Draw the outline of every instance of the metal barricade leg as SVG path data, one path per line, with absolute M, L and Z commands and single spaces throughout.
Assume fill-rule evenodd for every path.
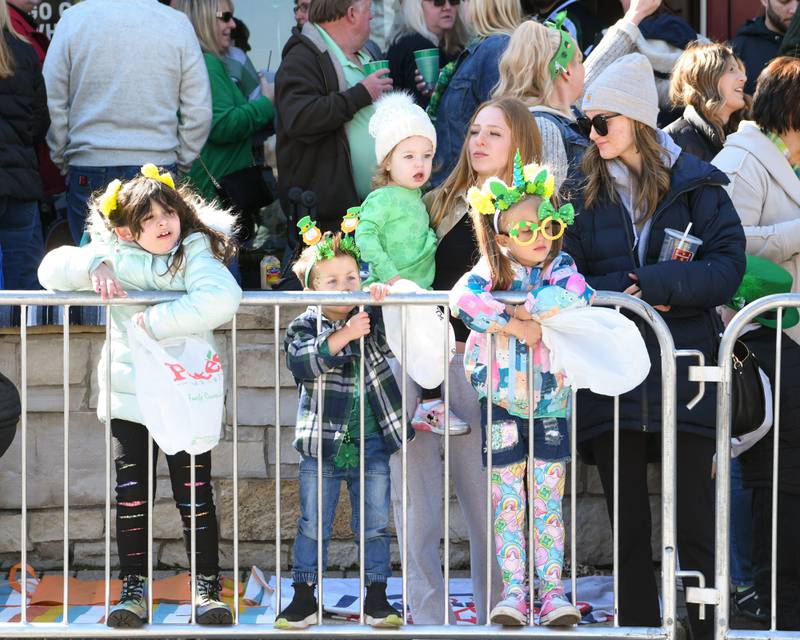
M 275 589 L 275 608 L 276 617 L 281 611 L 281 579 L 282 575 L 281 552 L 281 472 L 281 428 L 280 403 L 280 305 L 274 305 L 274 325 L 273 330 L 275 381 L 275 480 L 275 563 L 276 584 Z
M 239 474 L 238 461 L 238 368 L 238 347 L 237 320 L 234 315 L 231 325 L 231 369 L 232 391 L 232 454 L 233 476 L 232 492 L 233 514 L 233 592 L 234 596 L 233 617 L 234 624 L 239 624 L 239 587 L 240 583 L 239 562 L 239 503 L 238 478 Z M 275 369 L 276 380 L 279 375 L 279 369 Z
M 69 305 L 64 305 L 64 312 L 65 321 L 63 325 L 63 418 L 64 440 L 63 463 L 63 614 L 62 621 L 64 625 L 69 625 L 69 417 L 70 403 L 69 399 L 70 377 L 70 367 L 69 324 L 68 320 L 69 310 Z
M 20 308 L 20 337 L 21 359 L 21 415 L 20 426 L 21 448 L 21 505 L 20 528 L 20 550 L 22 578 L 20 584 L 22 588 L 21 595 L 21 623 L 25 624 L 27 620 L 27 599 L 28 595 L 27 564 L 27 415 L 28 407 L 27 372 L 27 305 L 22 304 Z

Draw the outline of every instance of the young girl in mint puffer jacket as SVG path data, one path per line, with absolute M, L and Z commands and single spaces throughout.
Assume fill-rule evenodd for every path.
M 379 282 L 391 285 L 400 279 L 411 280 L 423 289 L 430 289 L 435 273 L 436 235 L 430 224 L 421 189 L 429 180 L 436 147 L 436 131 L 428 116 L 406 92 L 384 94 L 376 103 L 376 110 L 369 122 L 369 132 L 375 140 L 377 172 L 373 180 L 374 189 L 357 210 L 360 219 L 355 235 L 362 259 L 369 267 L 368 284 Z M 421 390 L 422 399 L 412 420 L 412 428 L 444 434 L 444 405 L 439 388 Z M 469 425 L 450 411 L 450 435 L 469 433 Z
M 110 412 L 116 470 L 116 527 L 122 589 L 118 604 L 112 607 L 106 624 L 113 627 L 141 627 L 147 620 L 147 509 L 148 435 L 135 393 L 134 372 L 126 328 L 132 320 L 158 340 L 198 333 L 213 344 L 212 330 L 234 318 L 241 298 L 241 290 L 224 263 L 235 251 L 230 238 L 234 217 L 207 204 L 182 187 L 177 189 L 169 173 L 160 173 L 154 165 L 145 165 L 140 175 L 124 183 L 116 180 L 90 204 L 90 243 L 81 247 L 63 246 L 47 254 L 39 268 L 39 280 L 47 289 L 67 291 L 95 290 L 105 299 L 125 296 L 128 290 L 182 292 L 176 300 L 153 305 L 119 305 L 110 307 L 111 407 L 106 407 L 106 347 L 102 351 L 98 372 L 99 391 L 98 416 L 102 422 Z M 221 601 L 218 556 L 218 534 L 211 482 L 211 453 L 195 455 L 196 549 L 196 621 L 201 624 L 232 624 L 231 609 Z M 191 506 L 189 453 L 167 455 L 174 498 L 182 516 L 186 549 L 190 554 Z

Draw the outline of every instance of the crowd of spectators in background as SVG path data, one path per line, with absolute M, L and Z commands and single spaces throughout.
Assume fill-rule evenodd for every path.
M 84 243 L 88 200 L 113 180 L 133 178 L 144 163 L 154 163 L 187 181 L 204 198 L 226 197 L 225 180 L 257 165 L 285 215 L 284 264 L 295 254 L 297 218 L 310 212 L 322 231 L 337 230 L 343 214 L 370 194 L 376 160 L 369 122 L 377 99 L 391 90 L 405 89 L 432 119 L 438 142 L 426 203 L 438 241 L 434 289 L 448 289 L 472 266 L 475 244 L 464 194 L 491 176 L 510 176 L 515 149 L 553 169 L 558 193 L 583 213 L 566 236 L 566 248 L 591 286 L 641 297 L 663 313 L 678 348 L 694 348 L 713 360 L 722 323 L 715 309 L 733 295 L 745 269 L 744 252 L 773 261 L 793 275 L 793 292 L 800 291 L 800 63 L 800 22 L 796 0 L 762 0 L 765 14 L 747 21 L 730 44 L 710 42 L 659 0 L 620 0 L 621 19 L 605 26 L 581 0 L 402 0 L 400 24 L 382 52 L 370 38 L 371 0 L 297 0 L 274 80 L 250 62 L 248 36 L 261 36 L 235 17 L 234 0 L 82 0 L 63 14 L 50 44 L 30 15 L 38 0 L 1 0 L 0 13 L 0 288 L 39 289 L 36 273 L 59 210 L 70 231 L 60 242 Z M 660 619 L 654 574 L 649 564 L 651 524 L 646 472 L 660 429 L 660 369 L 655 367 L 642 393 L 622 400 L 622 510 L 621 623 L 656 627 Z M 685 359 L 678 368 L 678 547 L 687 568 L 713 576 L 713 482 L 699 459 L 714 456 L 715 394 L 690 411 L 684 407 L 694 393 Z M 435 518 L 424 510 L 411 513 L 410 602 L 416 622 L 441 623 L 442 583 Z M 485 478 L 476 457 L 475 468 L 465 465 L 455 474 L 456 492 L 469 524 L 472 572 L 480 618 L 498 595 L 485 593 Z M 734 601 L 741 615 L 766 621 L 769 567 L 764 560 L 761 539 L 738 535 Z M 613 477 L 612 407 L 583 393 L 579 397 L 582 455 L 598 465 L 611 514 Z M 702 240 L 707 269 L 688 275 L 660 262 L 648 236 L 669 227 L 685 228 L 688 219 Z M 762 471 L 771 454 L 761 449 L 757 463 L 743 459 L 735 489 L 734 527 L 744 533 L 769 510 Z M 778 628 L 799 629 L 800 567 L 779 577 Z M 440 487 L 439 453 L 418 436 L 409 453 L 413 482 Z M 781 446 L 796 460 L 800 440 L 800 395 L 786 388 L 781 411 L 789 425 L 781 431 Z M 796 462 L 781 480 L 781 522 L 797 523 L 799 486 Z M 414 51 L 438 48 L 441 72 L 433 85 L 421 79 Z M 800 327 L 794 326 L 784 341 L 787 362 L 800 370 Z M 689 613 L 695 640 L 713 637 L 713 617 L 702 621 L 692 606 Z M 260 212 L 238 209 L 243 241 L 253 235 Z M 275 132 L 275 177 L 263 167 L 264 141 Z M 569 43 L 577 46 L 562 69 L 551 64 Z M 471 409 L 467 399 L 460 417 L 479 424 Z M 386 58 L 386 68 L 365 71 L 365 64 Z M 1 325 L 15 324 L 10 308 L 0 313 Z M 479 453 L 479 443 L 464 439 L 455 444 Z M 788 523 L 779 536 L 779 548 L 788 549 Z M 654 364 L 659 361 L 655 339 L 647 336 Z M 766 340 L 764 332 L 751 335 L 755 350 Z M 302 286 L 284 269 L 286 288 Z M 456 325 L 458 343 L 467 339 Z

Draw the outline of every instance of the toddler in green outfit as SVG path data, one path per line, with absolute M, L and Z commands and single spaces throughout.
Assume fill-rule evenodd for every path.
M 435 270 L 436 235 L 430 225 L 428 212 L 422 199 L 422 187 L 429 181 L 436 144 L 435 128 L 424 110 L 415 104 L 411 96 L 403 91 L 383 95 L 376 103 L 376 110 L 369 122 L 369 132 L 375 140 L 377 171 L 373 181 L 374 190 L 365 199 L 358 211 L 360 221 L 355 233 L 362 260 L 368 264 L 369 274 L 365 283 L 381 282 L 391 285 L 400 279 L 411 280 L 423 289 L 429 289 L 433 283 Z M 413 428 L 441 434 L 444 430 L 444 406 L 439 389 L 425 391 L 412 421 Z M 456 435 L 469 432 L 469 425 L 450 412 L 450 435 Z

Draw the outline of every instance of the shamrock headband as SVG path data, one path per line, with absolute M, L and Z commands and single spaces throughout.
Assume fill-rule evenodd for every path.
M 304 278 L 304 286 L 308 289 L 310 273 L 317 262 L 334 258 L 335 254 L 333 244 L 334 236 L 329 234 L 324 236 L 317 226 L 315 221 L 309 216 L 305 216 L 297 224 L 304 243 L 308 246 L 316 249 L 313 260 L 306 270 Z M 360 207 L 349 208 L 343 218 L 340 227 L 343 233 L 339 243 L 339 249 L 352 257 L 358 263 L 360 259 L 360 251 L 357 245 L 353 234 L 359 222 Z
M 117 204 L 118 196 L 123 184 L 119 179 L 115 179 L 109 184 L 104 193 L 99 200 L 99 209 L 105 218 L 109 218 L 117 209 Z M 159 173 L 158 168 L 153 164 L 149 163 L 142 166 L 140 171 L 143 176 L 150 179 L 156 180 L 174 189 L 175 185 L 173 178 L 169 172 Z
M 553 21 L 544 22 L 544 26 L 556 30 L 560 36 L 560 41 L 559 46 L 555 54 L 548 64 L 548 70 L 552 79 L 555 80 L 559 74 L 565 71 L 575 56 L 576 46 L 570 34 L 564 26 L 567 15 L 566 10 L 558 13 Z
M 555 189 L 555 178 L 546 168 L 534 163 L 523 166 L 518 149 L 514 159 L 513 182 L 510 187 L 500 178 L 494 177 L 487 180 L 481 189 L 471 187 L 466 196 L 471 207 L 481 214 L 494 216 L 493 225 L 496 234 L 500 235 L 499 220 L 502 213 L 527 196 L 536 196 L 542 199 L 538 212 L 539 221 L 551 218 L 564 226 L 574 223 L 574 210 L 571 204 L 565 204 L 557 210 L 550 201 Z

